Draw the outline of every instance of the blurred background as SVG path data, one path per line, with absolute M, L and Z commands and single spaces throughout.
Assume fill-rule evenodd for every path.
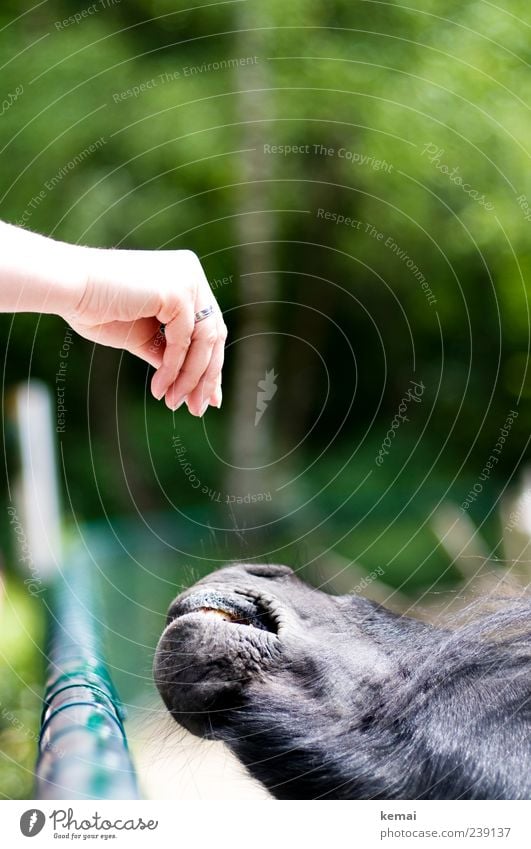
M 407 5 L 359 0 L 230 0 L 181 9 L 169 0 L 96 0 L 95 4 L 49 0 L 23 11 L 15 0 L 4 0 L 0 13 L 0 218 L 66 241 L 103 247 L 194 250 L 200 257 L 229 326 L 223 407 L 197 420 L 181 410 L 174 415 L 149 395 L 149 370 L 142 362 L 77 338 L 59 318 L 1 315 L 4 402 L 15 384 L 39 377 L 55 397 L 66 528 L 84 542 L 101 574 L 107 648 L 115 680 L 131 715 L 130 735 L 148 795 L 217 795 L 229 761 L 217 752 L 205 770 L 203 753 L 167 728 L 151 682 L 151 661 L 169 602 L 179 590 L 231 558 L 286 562 L 312 583 L 334 592 L 361 592 L 401 611 L 437 620 L 478 592 L 521 592 L 529 581 L 528 539 L 531 519 L 527 472 L 531 389 L 528 367 L 531 248 L 531 173 L 529 162 L 530 13 L 526 0 L 513 0 L 507 10 L 482 1 L 428 0 Z M 45 657 L 43 603 L 26 582 L 27 564 L 13 540 L 24 537 L 24 525 L 9 512 L 16 455 L 4 404 L 2 481 L 0 651 L 0 797 L 30 798 Z M 240 778 L 223 791 L 238 796 L 255 791 Z

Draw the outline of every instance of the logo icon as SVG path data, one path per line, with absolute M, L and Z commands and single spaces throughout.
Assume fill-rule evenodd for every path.
M 27 837 L 33 837 L 39 834 L 42 830 L 45 824 L 46 820 L 45 814 L 41 811 L 37 809 L 31 809 L 22 814 L 20 821 L 20 828 L 23 835 Z
M 265 378 L 258 381 L 258 388 L 256 405 L 255 426 L 256 428 L 267 408 L 269 403 L 277 392 L 277 387 L 276 380 L 278 376 L 272 368 L 271 370 L 266 371 Z

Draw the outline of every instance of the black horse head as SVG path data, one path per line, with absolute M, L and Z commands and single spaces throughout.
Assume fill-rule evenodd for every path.
M 182 594 L 172 603 L 155 658 L 155 679 L 163 700 L 176 721 L 197 735 L 224 741 L 250 770 L 277 798 L 528 798 L 531 792 L 531 604 L 523 601 L 510 604 L 497 613 L 450 632 L 395 614 L 369 601 L 353 595 L 335 597 L 307 586 L 286 566 L 236 564 L 217 571 Z

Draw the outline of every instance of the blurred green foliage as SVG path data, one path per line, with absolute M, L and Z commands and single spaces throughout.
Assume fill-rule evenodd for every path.
M 309 215 L 276 214 L 276 267 L 284 269 L 280 297 L 317 305 L 338 321 L 354 345 L 359 380 L 354 413 L 340 436 L 346 441 L 358 438 L 373 417 L 387 369 L 381 418 L 391 414 L 411 371 L 413 338 L 418 370 L 436 404 L 427 437 L 438 448 L 452 426 L 449 447 L 454 458 L 465 460 L 469 448 L 480 462 L 523 386 L 525 404 L 531 391 L 527 374 L 529 225 L 516 197 L 531 194 L 527 162 L 528 117 L 524 97 L 528 81 L 529 42 L 516 18 L 527 16 L 525 2 L 512 2 L 510 12 L 481 3 L 433 2 L 405 9 L 391 4 L 337 0 L 326 4 L 295 0 L 286 21 L 285 4 L 272 0 L 260 14 L 267 27 L 259 36 L 264 77 L 274 94 L 264 98 L 263 144 L 308 145 L 311 153 L 274 156 L 274 188 L 268 190 L 276 208 L 309 210 Z M 55 24 L 86 7 L 79 3 L 49 2 L 7 27 L 0 48 L 3 95 L 23 84 L 25 93 L 2 117 L 1 215 L 12 222 L 21 219 L 40 190 L 87 146 L 102 138 L 105 144 L 64 177 L 27 219 L 28 227 L 71 241 L 133 247 L 191 247 L 201 255 L 212 280 L 240 272 L 234 227 L 242 203 L 239 180 L 246 154 L 239 152 L 243 133 L 238 90 L 246 85 L 247 66 L 185 75 L 185 70 L 244 55 L 245 37 L 237 33 L 243 4 L 229 3 L 183 12 L 164 2 L 118 3 L 57 31 Z M 437 300 L 435 310 L 404 263 L 368 233 L 316 218 L 319 206 L 373 225 L 407 253 L 425 276 Z M 16 319 L 9 342 L 7 369 L 10 380 L 26 375 L 35 320 L 24 316 Z M 49 318 L 39 328 L 31 371 L 50 379 L 55 371 L 62 328 Z M 298 411 L 297 368 L 281 383 L 282 407 L 295 415 L 279 416 L 278 430 L 289 421 L 304 433 L 321 400 L 318 392 Z M 454 169 L 495 208 L 490 213 L 431 163 L 423 150 L 428 143 L 443 151 L 441 163 Z M 70 388 L 72 405 L 85 400 L 90 347 L 79 341 Z M 391 172 L 314 152 L 313 144 L 389 162 Z M 229 312 L 242 299 L 242 288 L 231 284 L 216 291 L 235 334 L 239 314 Z M 138 403 L 144 369 L 128 362 L 122 371 L 124 387 Z M 332 368 L 337 337 L 329 325 L 311 328 Z M 501 465 L 511 468 L 528 433 L 523 415 Z M 281 307 L 275 325 L 304 329 L 307 314 Z M 343 409 L 339 398 L 330 398 L 320 425 L 333 431 Z M 153 79 L 155 87 L 115 103 L 116 97 Z M 19 8 L 4 3 L 0 23 L 6 26 Z M 289 339 L 275 352 L 279 361 L 291 351 Z M 338 282 L 350 295 L 323 285 L 322 279 Z M 90 489 L 85 493 L 87 510 L 98 509 Z M 177 72 L 177 79 L 162 83 L 160 79 Z
M 271 328 L 278 332 L 271 353 L 280 376 L 278 397 L 270 412 L 274 442 L 287 450 L 305 440 L 290 462 L 299 479 L 290 504 L 307 537 L 273 524 L 265 535 L 272 559 L 300 562 L 329 547 L 369 568 L 384 563 L 387 583 L 413 589 L 456 577 L 428 525 L 429 512 L 445 496 L 461 503 L 487 460 L 510 408 L 520 411 L 494 473 L 470 511 L 495 547 L 500 533 L 494 509 L 499 492 L 527 456 L 531 386 L 528 366 L 531 247 L 526 203 L 531 197 L 527 93 L 530 81 L 529 7 L 525 0 L 511 0 L 509 10 L 482 1 L 426 0 L 416 6 L 363 0 L 228 2 L 182 10 L 169 0 L 136 0 L 99 4 L 78 23 L 66 21 L 91 4 L 53 0 L 22 13 L 16 0 L 5 0 L 0 11 L 0 99 L 24 90 L 0 118 L 0 217 L 61 239 L 93 245 L 135 248 L 191 248 L 201 256 L 211 281 L 231 280 L 214 286 L 234 341 L 239 337 L 247 284 L 238 221 L 249 200 L 246 178 L 256 178 L 253 216 L 275 209 L 272 257 L 276 280 Z M 147 510 L 172 513 L 176 540 L 181 522 L 207 539 L 194 545 L 214 558 L 253 555 L 230 531 L 230 512 L 188 484 L 172 453 L 172 437 L 178 432 L 201 481 L 211 490 L 224 493 L 226 464 L 222 458 L 231 428 L 230 401 L 237 385 L 232 347 L 228 350 L 224 413 L 208 413 L 208 436 L 200 423 L 181 413 L 176 420 L 149 396 L 149 373 L 142 363 L 76 338 L 68 360 L 68 428 L 61 441 L 67 507 L 76 521 L 129 513 L 142 527 Z M 66 327 L 56 318 L 1 316 L 6 385 L 37 375 L 53 386 Z M 424 382 L 425 394 L 382 468 L 375 471 L 374 458 L 411 378 Z M 256 81 L 257 121 L 246 114 L 241 92 Z M 320 363 L 295 337 L 310 342 L 326 362 L 330 393 Z M 426 280 L 437 303 L 430 303 L 408 258 Z M 299 153 L 265 153 L 267 146 L 297 146 Z M 98 148 L 71 169 L 68 165 L 96 142 Z M 360 227 L 337 223 L 338 215 L 360 222 Z M 4 794 L 18 795 L 8 777 Z M 234 68 L 234 59 L 258 58 Z M 356 489 L 371 470 L 369 484 Z
M 6 597 L 2 597 L 4 588 L 0 582 L 0 798 L 31 798 L 33 786 L 33 772 L 38 734 L 41 703 L 41 682 L 43 659 L 43 618 L 40 606 L 29 598 L 25 587 L 18 586 L 14 580 L 5 587 Z

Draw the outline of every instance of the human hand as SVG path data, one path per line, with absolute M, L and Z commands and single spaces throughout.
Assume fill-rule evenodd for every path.
M 165 396 L 166 406 L 175 411 L 184 401 L 193 415 L 202 416 L 209 405 L 220 407 L 222 398 L 221 373 L 227 331 L 221 312 L 197 256 L 189 250 L 162 251 L 111 250 L 83 248 L 87 271 L 82 295 L 75 307 L 69 306 L 61 313 L 76 332 L 94 342 L 129 351 L 156 368 L 151 385 L 152 394 L 159 400 Z M 195 322 L 195 313 L 211 305 L 214 313 L 200 322 Z

